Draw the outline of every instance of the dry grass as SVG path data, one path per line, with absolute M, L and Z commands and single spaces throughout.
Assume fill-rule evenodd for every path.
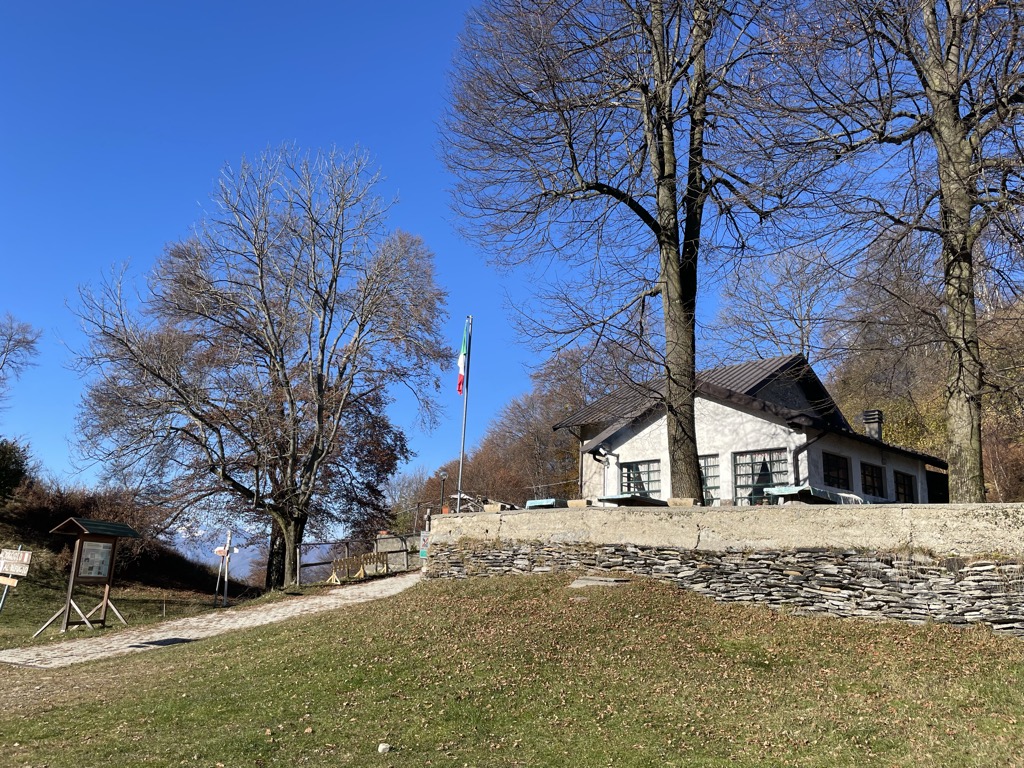
M 152 765 L 239 766 L 301 765 L 462 766 L 766 766 L 1016 765 L 1024 752 L 1024 641 L 996 638 L 986 631 L 794 617 L 756 607 L 718 604 L 663 584 L 640 580 L 621 588 L 568 589 L 566 576 L 428 583 L 395 597 L 315 617 L 62 671 L 5 670 L 0 705 L 0 757 L 18 766 Z M 382 740 L 396 748 L 383 756 L 376 751 Z

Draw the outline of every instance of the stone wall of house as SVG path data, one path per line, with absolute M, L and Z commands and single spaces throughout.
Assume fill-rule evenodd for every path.
M 722 601 L 748 601 L 804 612 L 897 619 L 918 623 L 988 624 L 997 632 L 1024 635 L 1024 505 L 916 506 L 881 505 L 868 507 L 788 507 L 736 508 L 734 520 L 721 519 L 726 510 L 620 509 L 550 510 L 435 518 L 425 573 L 430 578 L 458 578 L 581 570 L 612 574 L 635 574 L 667 580 Z

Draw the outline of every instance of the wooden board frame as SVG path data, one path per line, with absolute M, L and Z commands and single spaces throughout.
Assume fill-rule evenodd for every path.
M 108 608 L 127 627 L 127 623 L 110 598 L 117 548 L 118 537 L 81 533 L 76 540 L 65 605 L 47 621 L 32 637 L 37 636 L 58 619 L 62 618 L 60 632 L 65 633 L 69 627 L 82 626 L 93 629 L 99 626 L 106 627 Z M 74 589 L 79 584 L 103 584 L 103 595 L 100 602 L 88 613 L 84 613 L 74 600 Z M 71 620 L 72 610 L 78 615 L 79 619 Z M 99 611 L 98 618 L 89 620 Z

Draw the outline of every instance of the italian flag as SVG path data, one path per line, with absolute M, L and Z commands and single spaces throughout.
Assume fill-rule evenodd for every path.
M 469 357 L 470 340 L 469 321 L 467 320 L 464 330 L 458 361 L 458 372 L 457 391 L 459 395 L 463 394 L 467 376 Z

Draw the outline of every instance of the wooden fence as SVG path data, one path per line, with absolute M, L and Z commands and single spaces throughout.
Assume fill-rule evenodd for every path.
M 297 547 L 297 571 L 299 584 L 303 583 L 302 572 L 304 568 L 331 566 L 331 574 L 326 579 L 326 583 L 339 583 L 343 580 L 417 569 L 422 566 L 418 554 L 419 538 L 419 534 L 386 536 L 373 539 L 348 539 L 332 542 L 313 542 Z M 303 560 L 302 549 L 329 547 L 332 553 L 331 559 L 308 562 Z

